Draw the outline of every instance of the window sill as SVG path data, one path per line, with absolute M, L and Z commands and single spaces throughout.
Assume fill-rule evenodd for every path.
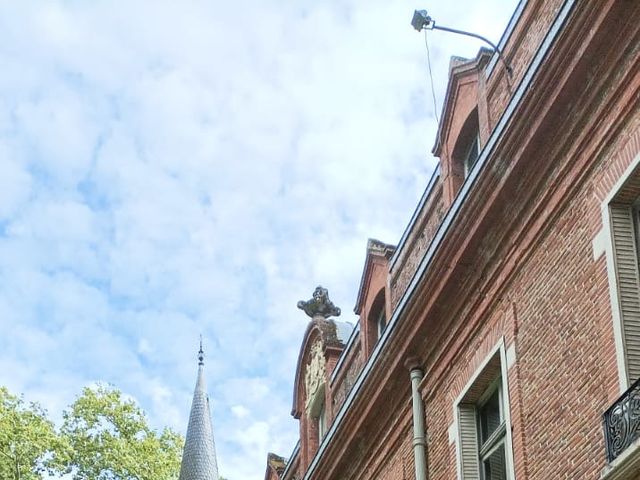
M 601 480 L 630 480 L 637 479 L 640 472 L 640 438 L 633 443 L 612 462 L 603 469 L 601 476 Z

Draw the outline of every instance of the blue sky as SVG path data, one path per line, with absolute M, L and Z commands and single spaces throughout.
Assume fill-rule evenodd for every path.
M 440 24 L 476 31 L 498 41 L 516 4 L 515 0 L 436 2 L 416 5 L 394 0 L 260 1 L 13 1 L 0 2 L 0 383 L 41 403 L 56 417 L 87 384 L 111 382 L 139 401 L 156 427 L 169 426 L 184 433 L 195 379 L 198 336 L 203 333 L 207 353 L 206 366 L 221 473 L 232 480 L 262 478 L 268 450 L 288 457 L 296 441 L 297 423 L 289 416 L 294 368 L 307 317 L 295 307 L 298 300 L 308 299 L 317 284 L 326 285 L 344 320 L 355 322 L 353 310 L 368 237 L 397 243 L 436 162 L 430 155 L 436 127 L 426 65 L 424 37 L 409 26 L 414 8 L 427 8 Z M 438 103 L 441 108 L 450 55 L 474 56 L 481 45 L 474 40 L 433 32 L 430 43 Z

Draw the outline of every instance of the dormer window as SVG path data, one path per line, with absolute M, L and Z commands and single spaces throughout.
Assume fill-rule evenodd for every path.
M 440 175 L 442 186 L 442 196 L 445 210 L 451 207 L 466 180 L 476 165 L 484 143 L 492 127 L 489 123 L 487 104 L 486 77 L 485 68 L 494 53 L 487 49 L 481 49 L 475 59 L 451 58 L 449 80 L 442 117 L 439 123 L 436 141 L 433 151 L 434 155 L 440 159 Z

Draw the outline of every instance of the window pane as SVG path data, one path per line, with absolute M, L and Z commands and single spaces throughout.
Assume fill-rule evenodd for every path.
M 500 404 L 499 390 L 496 390 L 487 401 L 486 403 L 479 408 L 480 431 L 481 435 L 481 447 L 492 433 L 501 425 Z
M 465 171 L 465 177 L 471 169 L 475 164 L 477 160 L 479 155 L 478 144 L 478 139 L 479 138 L 475 137 L 472 142 L 466 157 L 464 161 Z
M 380 337 L 384 331 L 386 327 L 386 314 L 383 307 L 378 319 L 378 337 Z
M 501 444 L 492 454 L 483 460 L 483 480 L 506 480 L 506 468 L 504 444 Z
M 318 419 L 318 432 L 320 443 L 322 440 L 326 432 L 326 428 L 325 405 L 323 404 L 320 411 Z

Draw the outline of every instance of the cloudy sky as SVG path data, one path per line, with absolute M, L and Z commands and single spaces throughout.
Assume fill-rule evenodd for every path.
M 440 24 L 476 31 L 498 41 L 516 5 L 516 0 L 436 2 L 413 4 L 396 0 L 310 0 L 168 1 L 0 0 L 0 384 L 43 404 L 56 419 L 86 384 L 110 382 L 137 399 L 157 428 L 168 425 L 184 433 L 195 379 L 198 335 L 203 333 L 207 355 L 206 365 L 221 473 L 232 480 L 262 479 L 268 450 L 288 457 L 295 444 L 298 425 L 289 415 L 295 362 L 307 318 L 295 305 L 322 283 L 350 322 L 368 236 L 396 244 L 436 164 L 430 154 L 436 127 L 423 37 L 408 25 L 415 8 L 427 8 Z M 442 104 L 450 55 L 474 56 L 481 45 L 475 40 L 434 32 L 429 34 L 438 106 Z

